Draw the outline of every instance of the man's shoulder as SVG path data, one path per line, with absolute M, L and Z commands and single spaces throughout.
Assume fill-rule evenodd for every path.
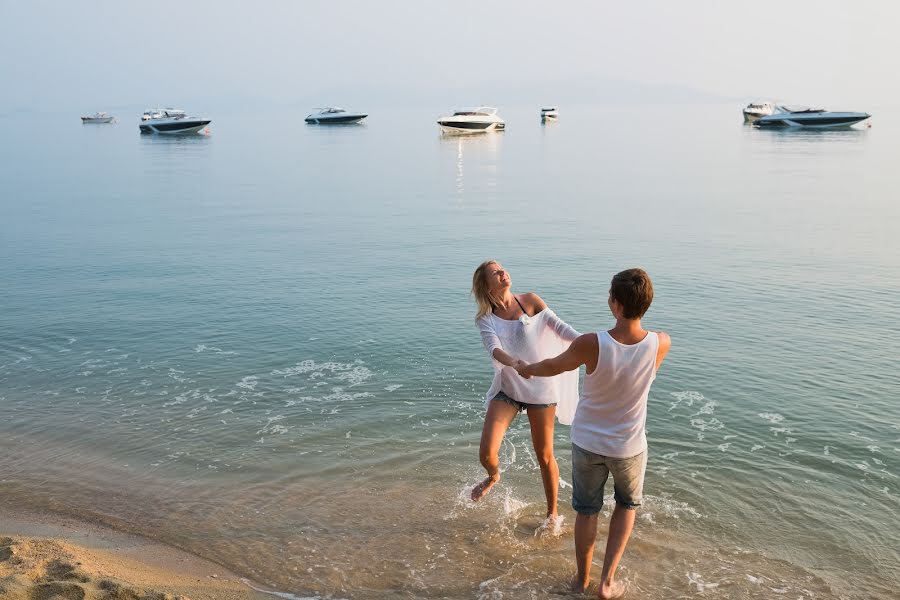
M 663 331 L 654 332 L 657 336 L 659 342 L 659 346 L 660 350 L 667 351 L 671 346 L 671 337 L 667 332 Z

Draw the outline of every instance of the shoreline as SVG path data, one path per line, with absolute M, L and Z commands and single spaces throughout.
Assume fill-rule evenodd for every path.
M 58 515 L 20 510 L 11 511 L 5 507 L 0 515 L 0 596 L 13 600 L 30 600 L 34 598 L 68 598 L 92 600 L 270 600 L 274 597 L 291 598 L 289 594 L 269 593 L 220 565 L 187 552 L 137 535 L 120 532 L 109 527 Z

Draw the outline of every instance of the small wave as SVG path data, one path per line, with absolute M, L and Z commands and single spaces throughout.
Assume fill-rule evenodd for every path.
M 689 585 L 696 587 L 697 591 L 703 593 L 705 590 L 718 588 L 720 584 L 719 582 L 704 582 L 700 574 L 698 573 L 686 573 Z
M 512 496 L 511 492 L 508 490 L 503 500 L 503 507 L 504 513 L 508 516 L 515 516 L 529 504 Z
M 286 592 L 281 592 L 257 587 L 245 578 L 241 578 L 241 582 L 248 587 L 258 592 L 270 595 L 287 600 L 321 600 L 321 596 L 299 596 Z
M 235 385 L 240 388 L 249 390 L 253 392 L 258 384 L 258 377 L 250 375 L 244 377 Z
M 227 355 L 234 355 L 239 354 L 235 351 L 226 351 L 220 348 L 213 346 L 208 346 L 204 344 L 199 344 L 194 348 L 195 353 L 200 353 L 208 351 L 216 354 Z
M 773 424 L 781 423 L 785 418 L 780 414 L 776 413 L 771 413 L 767 412 L 765 413 L 759 413 L 758 416 L 763 419 Z
M 701 431 L 714 431 L 724 429 L 724 423 L 715 418 L 712 418 L 708 420 L 701 419 L 691 419 L 691 425 L 695 428 Z
M 673 410 L 683 404 L 688 407 L 692 407 L 694 402 L 699 402 L 705 400 L 705 397 L 701 393 L 694 391 L 681 391 L 677 392 L 672 392 L 671 395 L 677 400 L 670 405 L 669 411 Z

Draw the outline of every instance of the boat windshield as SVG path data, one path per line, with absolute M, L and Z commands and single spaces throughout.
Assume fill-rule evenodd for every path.
M 478 107 L 476 108 L 468 108 L 464 109 L 454 112 L 454 116 L 490 116 L 496 114 L 496 109 L 491 107 Z

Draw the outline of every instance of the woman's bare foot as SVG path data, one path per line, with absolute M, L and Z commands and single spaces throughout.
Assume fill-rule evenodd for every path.
M 584 594 L 588 590 L 590 583 L 590 579 L 588 578 L 583 581 L 579 579 L 578 575 L 574 575 L 571 580 L 570 585 L 571 592 Z
M 601 583 L 599 590 L 598 595 L 601 600 L 610 600 L 620 598 L 625 595 L 625 586 L 621 582 L 615 581 L 605 581 Z
M 492 477 L 488 477 L 473 488 L 471 494 L 471 499 L 476 502 L 485 496 L 488 492 L 499 480 L 499 475 Z
M 555 513 L 548 515 L 542 523 L 535 529 L 534 534 L 535 537 L 543 537 L 547 536 L 554 537 L 560 537 L 562 530 L 562 524 L 565 518 Z

